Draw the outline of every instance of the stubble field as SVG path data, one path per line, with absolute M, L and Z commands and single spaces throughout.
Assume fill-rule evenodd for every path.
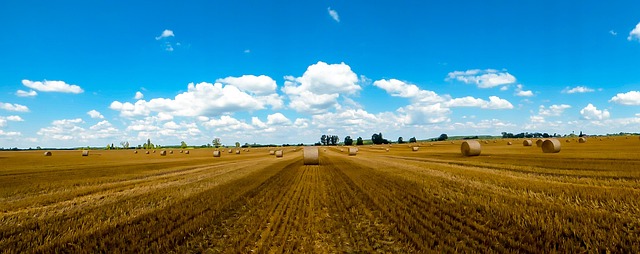
M 524 147 L 521 140 L 499 140 L 482 145 L 482 154 L 476 158 L 460 156 L 460 141 L 450 142 L 422 143 L 419 151 L 413 152 L 408 145 L 362 146 L 356 156 L 349 156 L 338 147 L 320 147 L 320 165 L 303 165 L 301 149 L 284 148 L 284 158 L 275 158 L 266 147 L 232 155 L 225 150 L 220 158 L 213 158 L 211 149 L 197 149 L 185 154 L 173 149 L 174 154 L 143 153 L 134 154 L 132 150 L 92 151 L 84 158 L 79 151 L 54 151 L 51 157 L 44 157 L 42 152 L 0 152 L 0 250 L 4 253 L 38 252 L 43 253 L 121 252 L 140 253 L 151 252 L 176 253 L 195 252 L 260 253 L 301 252 L 327 253 L 344 252 L 519 252 L 524 253 L 571 252 L 640 252 L 640 140 L 636 137 L 594 139 L 583 144 L 562 140 L 562 152 L 555 154 L 543 154 L 538 147 Z

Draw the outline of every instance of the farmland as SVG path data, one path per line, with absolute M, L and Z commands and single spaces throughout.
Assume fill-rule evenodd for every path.
M 187 154 L 177 152 L 161 156 L 157 153 L 134 153 L 130 150 L 92 151 L 84 158 L 79 151 L 54 151 L 51 157 L 42 156 L 43 151 L 0 152 L 0 250 L 7 253 L 30 252 L 193 252 L 222 252 L 235 253 L 262 252 L 468 252 L 615 252 L 640 253 L 640 141 L 638 137 L 592 140 L 583 144 L 562 140 L 562 152 L 553 154 L 542 153 L 539 147 L 522 147 L 522 140 L 500 140 L 482 143 L 482 154 L 476 157 L 460 156 L 460 141 L 452 142 L 421 143 L 419 150 L 414 152 L 409 145 L 362 146 L 356 156 L 348 156 L 348 149 L 329 147 L 320 149 L 320 165 L 303 165 L 301 149 L 285 148 L 283 158 L 275 158 L 266 147 L 239 154 L 223 152 L 220 158 L 213 158 L 211 149 L 196 149 Z

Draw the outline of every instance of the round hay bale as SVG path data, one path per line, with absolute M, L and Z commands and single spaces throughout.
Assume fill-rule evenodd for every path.
M 489 144 L 489 141 L 485 140 L 484 142 L 485 144 Z
M 568 139 L 567 138 L 566 143 L 570 143 L 572 141 Z
M 493 143 L 497 143 L 496 139 L 495 141 L 494 139 Z
M 512 142 L 510 141 L 506 143 L 508 144 L 506 145 L 512 145 Z
M 560 152 L 561 148 L 561 143 L 559 140 L 555 139 L 548 139 L 544 141 L 543 140 L 542 149 L 544 153 L 556 153 Z
M 323 149 L 323 152 L 326 152 L 327 150 L 328 149 Z
M 389 152 L 390 151 L 389 148 L 386 148 L 386 152 Z
M 236 149 L 235 153 L 238 154 L 240 154 L 240 150 L 238 149 Z
M 166 156 L 167 153 L 166 150 L 164 150 L 160 152 L 161 157 L 162 156 Z
M 277 150 L 279 151 L 275 151 L 275 155 L 278 159 L 279 158 L 283 157 L 283 150 Z
M 455 144 L 455 142 L 453 141 L 451 141 L 451 144 Z
M 276 151 L 272 150 L 270 150 L 269 153 L 271 155 L 275 155 Z
M 220 157 L 221 156 L 221 152 L 217 150 L 213 152 L 213 157 Z
M 82 156 L 89 156 L 89 151 L 87 150 L 83 150 L 82 152 Z
M 52 152 L 48 151 L 46 151 L 45 153 L 44 151 L 44 156 L 52 156 Z
M 173 151 L 171 150 L 170 149 L 169 154 L 173 154 Z
M 603 141 L 602 137 L 601 139 L 600 137 L 599 141 Z
M 303 157 L 304 165 L 319 165 L 318 147 L 304 147 L 303 153 Z
M 183 153 L 185 151 L 181 150 L 180 149 L 180 153 Z
M 134 154 L 137 154 L 139 152 L 136 150 L 134 150 Z
M 153 153 L 156 153 L 156 150 L 153 150 Z
M 349 156 L 355 156 L 357 154 L 358 150 L 357 148 L 351 147 L 350 147 L 348 151 L 349 152 Z
M 230 149 L 229 148 L 228 153 L 233 153 L 233 151 L 234 150 Z
M 150 154 L 150 152 L 148 151 L 146 151 L 145 154 Z
M 344 149 L 340 149 L 340 152 L 344 152 Z
M 463 156 L 476 156 L 480 155 L 481 151 L 481 145 L 478 141 L 474 140 L 466 140 L 468 141 L 464 141 L 461 145 L 461 152 Z
M 532 146 L 533 143 L 532 140 L 524 140 L 523 142 L 523 146 Z
M 543 142 L 545 142 L 541 139 L 538 139 L 536 142 L 537 147 L 541 147 Z
M 419 147 L 415 146 L 413 148 L 412 146 L 412 151 L 414 151 L 414 152 L 419 150 Z
M 586 143 L 587 142 L 586 138 L 582 137 L 580 138 L 579 138 L 578 142 L 581 143 Z
M 184 154 L 190 154 L 190 151 L 185 151 Z
M 431 143 L 430 142 L 430 146 L 433 146 L 435 144 Z

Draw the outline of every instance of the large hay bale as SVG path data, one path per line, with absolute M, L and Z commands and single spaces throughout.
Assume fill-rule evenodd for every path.
M 544 153 L 556 153 L 560 152 L 561 148 L 561 143 L 559 140 L 555 139 L 548 139 L 542 142 L 542 149 Z
M 533 143 L 532 140 L 524 140 L 523 142 L 523 146 L 532 146 Z
M 278 159 L 279 158 L 283 157 L 283 150 L 277 150 L 279 151 L 275 151 L 275 155 Z
M 348 150 L 349 156 L 355 156 L 357 154 L 358 150 L 358 149 L 354 147 L 350 147 Z
M 537 147 L 541 147 L 543 142 L 545 141 L 541 139 L 538 139 L 536 142 Z
M 480 155 L 481 151 L 481 145 L 478 141 L 474 140 L 466 140 L 468 141 L 464 141 L 461 145 L 461 152 L 463 156 L 476 156 Z
M 183 153 L 185 154 L 190 154 L 190 150 L 189 152 L 188 150 Z
M 413 148 L 412 146 L 412 151 L 414 151 L 414 152 L 419 150 L 419 147 L 415 146 Z
M 318 148 L 316 147 L 304 147 L 303 153 L 303 157 L 304 165 L 319 165 L 319 155 Z
M 587 139 L 586 141 L 586 138 L 582 137 L 580 137 L 578 141 L 580 143 L 586 143 Z
M 213 157 L 220 157 L 221 156 L 221 152 L 217 150 L 213 152 Z
M 87 150 L 83 150 L 82 152 L 82 156 L 89 156 L 89 151 Z
M 167 153 L 166 150 L 164 150 L 160 152 L 161 157 L 162 156 L 166 156 Z
M 52 156 L 52 152 L 48 151 L 46 151 L 45 153 L 44 151 L 44 156 Z

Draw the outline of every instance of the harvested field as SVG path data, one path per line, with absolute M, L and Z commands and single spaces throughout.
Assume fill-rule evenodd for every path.
M 287 156 L 274 160 L 267 149 L 253 148 L 254 152 L 211 158 L 212 149 L 194 149 L 189 156 L 169 156 L 134 154 L 130 151 L 92 151 L 89 158 L 79 156 L 77 151 L 56 151 L 53 157 L 42 156 L 42 151 L 26 152 L 0 152 L 0 250 L 7 252 L 135 252 L 226 252 L 230 253 L 269 252 L 392 252 L 522 252 L 526 253 L 569 252 L 596 252 L 639 253 L 640 247 L 640 162 L 637 158 L 640 142 L 634 138 L 584 144 L 563 142 L 562 152 L 548 154 L 523 146 L 504 146 L 505 142 L 483 144 L 481 156 L 465 157 L 460 154 L 460 146 L 444 142 L 421 144 L 421 150 L 393 149 L 387 151 L 386 146 L 361 147 L 357 156 L 349 156 L 337 147 L 328 147 L 319 151 L 319 165 L 303 165 L 302 150 L 287 152 Z

